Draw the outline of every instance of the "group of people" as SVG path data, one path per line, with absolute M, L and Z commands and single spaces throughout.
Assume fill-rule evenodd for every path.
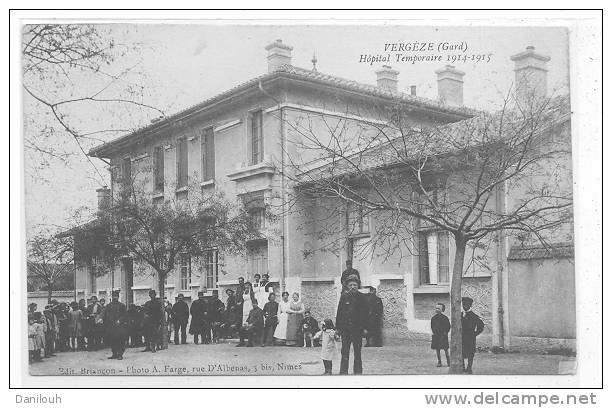
M 170 342 L 173 331 L 175 345 L 187 344 L 187 329 L 193 337 L 193 344 L 218 343 L 221 338 L 239 338 L 238 347 L 281 345 L 310 347 L 321 346 L 321 354 L 326 374 L 332 374 L 332 362 L 337 351 L 337 343 L 341 343 L 340 374 L 348 374 L 350 351 L 352 347 L 354 356 L 353 374 L 363 374 L 361 351 L 365 336 L 367 347 L 382 347 L 382 331 L 383 303 L 372 286 L 367 294 L 362 293 L 359 273 L 347 260 L 347 267 L 341 277 L 342 290 L 338 305 L 335 325 L 329 317 L 318 322 L 305 307 L 298 293 L 283 292 L 278 302 L 267 274 L 254 276 L 254 282 L 245 282 L 244 278 L 239 278 L 236 290 L 226 289 L 226 304 L 219 299 L 217 291 L 212 291 L 212 296 L 206 298 L 204 290 L 198 293 L 198 298 L 188 305 L 182 293 L 178 295 L 174 304 L 165 299 L 158 298 L 155 290 L 149 290 L 149 300 L 142 306 L 131 304 L 127 307 L 119 301 L 119 291 L 112 291 L 112 300 L 108 304 L 94 296 L 87 300 L 65 304 L 54 300 L 40 313 L 34 303 L 28 306 L 28 336 L 31 362 L 54 356 L 56 351 L 95 350 L 109 346 L 113 354 L 107 358 L 122 360 L 126 347 L 144 347 L 143 352 L 155 352 L 161 349 L 163 335 Z M 463 357 L 468 362 L 463 371 L 471 374 L 477 337 L 484 330 L 484 323 L 471 309 L 473 299 L 463 297 L 462 301 L 464 312 L 462 317 L 463 337 Z M 449 364 L 448 337 L 450 322 L 444 314 L 446 305 L 439 303 L 431 320 L 432 339 L 431 346 L 436 352 L 439 368 L 442 364 L 440 351 L 444 350 L 447 364 Z M 167 323 L 167 332 L 162 332 L 164 319 Z

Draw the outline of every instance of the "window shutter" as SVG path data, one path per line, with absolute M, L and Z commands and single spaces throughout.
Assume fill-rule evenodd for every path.
M 209 128 L 204 130 L 201 138 L 202 158 L 202 180 L 204 181 L 213 180 L 215 176 L 215 159 L 214 136 L 213 128 Z
M 427 233 L 418 233 L 418 260 L 419 264 L 420 280 L 421 284 L 429 284 L 429 259 L 427 243 Z

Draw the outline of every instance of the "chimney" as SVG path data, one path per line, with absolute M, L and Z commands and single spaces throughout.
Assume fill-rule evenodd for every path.
M 456 106 L 463 106 L 463 77 L 465 73 L 457 69 L 451 65 L 446 65 L 446 66 L 436 71 L 438 86 L 438 99 L 445 104 Z
M 389 65 L 383 65 L 382 69 L 375 72 L 377 77 L 377 86 L 383 89 L 393 92 L 397 92 L 397 88 L 399 71 L 393 70 Z
M 110 190 L 107 186 L 103 186 L 103 187 L 96 190 L 97 194 L 98 202 L 98 212 L 100 213 L 110 208 L 111 194 Z
M 516 96 L 519 101 L 525 101 L 531 98 L 539 98 L 547 96 L 547 63 L 551 57 L 539 54 L 535 52 L 535 47 L 529 45 L 524 51 L 509 57 L 515 64 L 515 86 Z
M 291 65 L 291 52 L 293 47 L 283 44 L 281 39 L 277 39 L 274 43 L 272 43 L 265 47 L 268 52 L 267 61 L 268 59 L 268 72 L 271 73 L 278 70 L 279 67 L 283 65 Z
M 416 85 L 411 85 L 410 88 L 410 95 L 412 96 L 416 96 L 416 91 L 417 93 L 416 89 L 417 89 Z

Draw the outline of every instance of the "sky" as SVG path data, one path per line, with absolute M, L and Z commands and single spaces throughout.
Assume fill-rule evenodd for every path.
M 316 55 L 318 71 L 375 85 L 375 73 L 384 63 L 359 63 L 361 55 L 387 54 L 385 43 L 432 43 L 436 51 L 419 53 L 429 55 L 484 55 L 487 62 L 457 61 L 452 64 L 464 72 L 464 102 L 466 106 L 481 109 L 491 109 L 511 87 L 514 79 L 513 65 L 510 56 L 522 51 L 529 45 L 534 46 L 537 52 L 551 57 L 548 76 L 549 91 L 568 92 L 568 37 L 565 28 L 547 27 L 488 27 L 471 25 L 462 27 L 410 25 L 396 25 L 365 22 L 361 25 L 298 24 L 294 22 L 253 22 L 241 25 L 220 21 L 203 23 L 173 24 L 115 24 L 103 26 L 117 43 L 130 45 L 134 48 L 108 69 L 119 71 L 128 66 L 135 66 L 134 72 L 144 90 L 144 101 L 169 114 L 213 96 L 249 79 L 267 72 L 267 64 L 265 46 L 277 39 L 293 47 L 292 64 L 304 68 L 312 68 L 311 58 Z M 62 226 L 72 223 L 71 215 L 76 208 L 84 207 L 94 211 L 96 203 L 95 189 L 107 183 L 65 134 L 56 133 L 58 146 L 74 154 L 64 163 L 53 160 L 40 170 L 41 176 L 25 177 L 26 228 L 31 234 L 44 225 Z M 449 62 L 421 62 L 415 63 L 390 61 L 389 65 L 399 71 L 399 90 L 406 90 L 416 84 L 418 95 L 435 99 L 437 95 L 435 71 Z M 97 111 L 88 106 L 80 106 L 69 113 L 93 128 L 100 123 L 123 122 L 112 124 L 117 128 L 132 129 L 148 122 L 160 113 L 144 109 L 129 115 L 107 110 Z M 437 52 L 440 43 L 467 44 L 467 52 Z M 77 89 L 91 85 L 76 76 L 67 86 Z M 25 172 L 40 167 L 40 163 L 26 155 Z M 89 141 L 88 148 L 119 135 Z M 93 159 L 103 177 L 106 176 L 103 163 Z M 33 107 L 24 95 L 24 112 Z M 25 132 L 36 131 L 36 126 L 25 126 Z M 33 115 L 41 123 L 50 119 Z M 417 52 L 403 52 L 411 56 Z

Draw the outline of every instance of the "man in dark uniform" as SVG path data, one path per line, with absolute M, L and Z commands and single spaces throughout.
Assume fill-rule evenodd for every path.
M 474 313 L 471 309 L 473 303 L 473 299 L 466 297 L 462 297 L 462 306 L 464 310 L 462 314 L 462 350 L 463 358 L 468 360 L 467 369 L 464 362 L 464 372 L 472 375 L 472 366 L 476 348 L 476 337 L 484 331 L 484 324 L 480 317 Z
M 156 290 L 149 290 L 149 294 L 150 300 L 145 303 L 143 307 L 144 315 L 144 334 L 146 346 L 143 352 L 150 351 L 154 353 L 157 351 L 157 347 L 160 341 L 160 329 L 163 317 L 162 304 L 160 300 L 156 298 Z
M 234 324 L 236 312 L 235 313 L 236 305 L 236 300 L 234 296 L 234 291 L 228 288 L 226 291 L 227 296 L 227 300 L 223 317 L 223 323 L 221 327 L 221 334 L 224 338 L 231 337 L 232 333 L 232 325 Z
M 125 349 L 125 345 L 127 334 L 127 309 L 125 305 L 119 301 L 119 291 L 112 291 L 112 301 L 104 308 L 105 339 L 110 346 L 112 351 L 112 356 L 108 358 L 122 360 Z
M 187 304 L 184 300 L 184 296 L 181 292 L 177 297 L 176 301 L 172 308 L 172 316 L 174 323 L 174 342 L 177 346 L 179 343 L 179 331 L 180 329 L 181 344 L 187 344 L 186 337 L 186 333 L 189 316 L 189 308 Z
M 210 325 L 210 329 L 212 333 L 212 343 L 218 343 L 219 337 L 220 327 L 222 322 L 222 318 L 225 307 L 223 303 L 218 297 L 218 290 L 213 290 L 212 298 L 208 301 L 208 320 Z
M 260 337 L 264 326 L 264 317 L 263 310 L 258 307 L 258 303 L 255 298 L 252 302 L 252 308 L 247 318 L 245 325 L 241 328 L 239 333 L 240 341 L 237 347 L 241 347 L 245 346 L 244 338 L 248 338 L 248 343 L 245 345 L 248 347 L 253 347 L 253 340 Z
M 189 331 L 194 337 L 194 344 L 198 344 L 200 335 L 202 337 L 202 341 L 204 344 L 204 321 L 206 317 L 206 306 L 204 298 L 204 292 L 200 291 L 198 294 L 198 299 L 192 302 L 190 310 L 191 316 L 191 322 Z
M 370 292 L 367 296 L 369 309 L 366 340 L 366 347 L 382 347 L 382 329 L 383 305 L 382 299 L 376 295 L 376 288 L 370 287 Z
M 347 278 L 352 275 L 356 276 L 358 280 L 359 278 L 360 280 L 360 276 L 358 271 L 352 267 L 352 261 L 347 259 L 346 264 L 346 269 L 342 272 L 341 277 L 342 290 L 344 293 L 347 289 Z
M 361 353 L 363 332 L 367 325 L 368 311 L 368 307 L 366 296 L 358 291 L 360 285 L 360 281 L 357 275 L 349 275 L 346 280 L 347 290 L 341 294 L 336 317 L 336 331 L 341 335 L 342 341 L 340 374 L 348 374 L 348 369 L 351 344 L 353 346 L 354 354 L 354 361 L 353 370 L 354 374 L 362 374 L 362 364 Z

